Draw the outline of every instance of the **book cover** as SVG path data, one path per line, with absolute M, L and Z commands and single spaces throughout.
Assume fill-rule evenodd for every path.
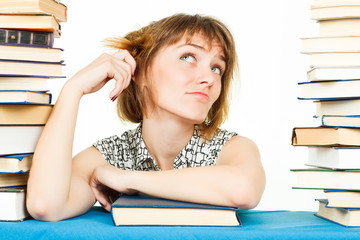
M 122 225 L 178 225 L 201 226 L 240 226 L 241 224 L 237 214 L 237 208 L 217 206 L 211 205 L 186 202 L 164 199 L 136 195 L 134 196 L 130 196 L 122 195 L 112 205 L 111 212 L 115 226 Z
M 360 128 L 360 115 L 322 115 L 321 118 L 321 124 L 322 126 L 331 127 L 343 127 L 356 128 Z

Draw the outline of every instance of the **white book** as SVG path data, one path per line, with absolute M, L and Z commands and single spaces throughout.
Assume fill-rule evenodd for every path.
M 309 100 L 324 99 L 337 99 L 356 98 L 360 98 L 360 80 L 338 80 L 336 81 L 330 81 L 308 82 L 304 82 L 298 83 L 300 90 L 299 99 Z
M 310 66 L 314 68 L 319 67 L 338 67 L 355 66 L 360 67 L 360 52 L 326 52 L 324 53 L 312 53 L 310 59 L 311 59 Z
M 17 188 L 4 188 L 0 189 L 0 221 L 19 221 L 23 220 L 29 216 L 29 214 L 26 209 L 25 198 L 26 200 L 26 195 L 25 188 L 21 187 Z
M 349 80 L 360 79 L 360 66 L 334 66 L 332 67 L 319 67 L 313 68 L 307 72 L 307 75 L 308 81 L 318 81 L 339 80 Z
M 44 126 L 45 125 L 0 125 L 0 155 L 6 155 L 24 153 L 33 153 Z
M 338 170 L 353 169 L 360 169 L 360 148 L 350 148 L 328 147 L 308 147 L 308 160 L 306 165 L 316 167 L 334 169 Z
M 343 100 L 323 101 L 317 101 L 315 102 L 316 106 L 316 111 L 315 116 L 319 118 L 320 118 L 324 115 L 360 115 L 360 99 L 352 99 L 350 100 Z

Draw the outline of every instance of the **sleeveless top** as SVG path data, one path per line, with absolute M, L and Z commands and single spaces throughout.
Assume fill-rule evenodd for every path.
M 92 145 L 95 147 L 101 152 L 107 162 L 112 165 L 123 170 L 142 171 L 160 170 L 156 162 L 149 153 L 143 140 L 141 131 L 142 127 L 141 123 L 136 129 L 124 132 L 121 136 L 115 135 L 97 141 Z M 200 137 L 198 129 L 195 127 L 194 132 L 190 140 L 181 152 L 177 156 L 174 161 L 174 169 L 178 169 L 190 167 L 208 166 L 215 165 L 218 155 L 222 148 L 229 139 L 238 133 L 221 130 L 210 140 L 205 142 L 203 138 Z

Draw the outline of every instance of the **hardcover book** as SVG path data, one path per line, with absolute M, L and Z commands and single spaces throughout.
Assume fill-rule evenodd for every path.
M 314 215 L 348 227 L 359 227 L 360 225 L 360 209 L 358 208 L 336 208 L 328 207 L 327 204 L 327 200 L 325 199 L 317 199 L 319 202 L 319 209 L 317 213 Z
M 14 46 L 0 45 L 0 60 L 14 60 L 25 61 L 40 62 L 63 63 L 62 56 L 62 52 L 63 50 L 59 48 L 44 48 L 32 47 Z
M 356 36 L 360 35 L 360 18 L 351 18 L 349 19 L 338 19 L 322 21 L 319 21 L 319 28 L 320 36 L 324 37 L 333 36 Z M 359 15 L 360 13 L 360 6 L 358 6 Z
M 54 34 L 51 32 L 45 32 L 31 31 L 11 29 L 0 29 L 0 44 L 3 45 L 7 45 L 20 46 L 49 48 L 53 47 L 54 41 Z M 11 51 L 16 51 L 16 48 L 12 48 Z M 20 49 L 21 51 L 25 51 L 27 49 Z M 4 58 L 2 53 L 0 58 Z
M 340 67 L 338 66 L 335 66 L 331 67 L 319 67 L 313 68 L 307 72 L 307 75 L 308 81 L 320 81 L 339 80 L 356 80 L 360 79 L 360 66 L 344 66 Z
M 0 10 L 1 14 L 24 14 L 53 15 L 60 21 L 67 22 L 67 9 L 66 5 L 58 1 L 54 0 L 13 0 L 9 1 L 0 1 Z
M 360 169 L 360 148 L 354 147 L 355 148 L 348 147 L 344 148 L 338 147 L 308 147 L 308 159 L 306 165 L 315 167 L 326 168 L 337 170 L 356 169 Z
M 12 174 L 4 173 L 0 173 L 0 189 L 3 188 L 17 187 L 22 186 L 26 186 L 27 184 L 29 174 L 27 173 L 20 173 Z
M 304 53 L 323 52 L 343 52 L 360 51 L 360 36 L 339 36 L 337 37 L 320 37 L 302 38 L 302 52 Z
M 305 169 L 290 169 L 295 174 L 296 178 L 296 182 L 293 187 L 295 189 L 318 189 L 325 190 L 323 189 L 332 190 L 347 190 L 360 191 L 360 181 L 358 181 L 360 174 L 360 170 L 341 170 L 343 171 L 321 168 L 309 168 Z
M 0 125 L 0 155 L 7 155 L 29 153 L 34 153 L 36 145 L 44 126 L 45 125 Z
M 31 164 L 33 155 L 31 154 L 20 154 L 16 155 L 10 155 L 0 156 L 0 173 L 21 173 L 28 172 L 30 169 Z
M 360 115 L 360 99 L 352 99 L 350 100 L 340 100 L 320 101 L 315 101 L 316 111 L 315 116 L 317 117 L 321 117 L 324 115 Z
M 327 52 L 323 53 L 311 53 L 311 61 L 310 65 L 312 68 L 331 67 L 341 67 L 341 68 L 349 66 L 355 66 L 360 67 L 360 52 Z M 350 78 L 346 78 L 344 79 L 348 79 Z
M 41 125 L 46 123 L 50 115 L 54 105 L 44 104 L 0 104 L 0 124 L 5 125 L 9 125 L 13 124 L 20 125 Z
M 298 83 L 300 90 L 300 94 L 298 99 L 303 100 L 326 100 L 343 99 L 347 99 L 360 98 L 360 80 L 335 80 L 333 81 L 307 82 L 302 82 Z
M 47 77 L 32 77 L 28 76 L 22 77 L 12 77 L 0 76 L 0 90 L 21 90 L 26 89 L 32 91 L 49 91 L 48 87 L 47 82 L 49 78 Z
M 30 216 L 26 208 L 25 200 L 26 198 L 26 188 L 24 187 L 16 187 L 14 188 L 0 188 L 0 221 L 21 221 L 29 217 Z
M 8 60 L 2 60 L 0 63 L 0 76 L 18 76 L 16 77 L 22 76 L 45 77 L 57 77 L 61 78 L 64 77 L 62 73 L 62 68 L 65 64 L 57 63 L 32 62 L 28 61 Z
M 52 99 L 52 94 L 49 92 L 27 91 L 29 90 L 0 90 L 0 104 L 3 103 L 27 103 L 50 104 Z
M 293 129 L 292 140 L 292 145 L 297 146 L 356 146 L 360 146 L 360 129 L 354 128 L 330 127 L 296 127 Z
M 313 6 L 311 9 L 311 19 L 316 20 L 323 20 L 340 19 L 359 18 L 360 16 L 360 6 L 358 5 L 353 6 L 345 5 L 339 5 L 337 6 L 328 6 L 330 7 L 322 6 L 324 7 Z
M 328 201 L 327 205 L 328 207 L 349 208 L 359 208 L 360 210 L 360 191 L 340 190 L 324 190 L 325 194 Z
M 61 37 L 61 26 L 57 20 L 54 16 L 49 16 L 19 15 L 12 15 L 0 14 L 0 29 L 14 29 L 21 30 L 26 29 L 30 31 L 49 32 L 54 34 L 54 37 Z
M 121 196 L 113 203 L 111 212 L 115 226 L 124 225 L 174 225 L 205 226 L 240 226 L 241 223 L 238 217 L 236 208 L 193 203 L 148 197 L 136 195 L 138 196 Z
M 360 115 L 323 115 L 321 121 L 322 126 L 333 127 L 343 127 L 360 128 Z

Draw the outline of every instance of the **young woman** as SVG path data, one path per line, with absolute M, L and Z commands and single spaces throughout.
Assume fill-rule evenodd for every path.
M 108 39 L 108 45 L 118 50 L 114 55 L 104 54 L 72 77 L 64 86 L 36 147 L 28 184 L 27 203 L 28 210 L 33 217 L 40 220 L 55 221 L 76 216 L 85 212 L 97 201 L 109 212 L 111 205 L 111 197 L 113 193 L 133 194 L 139 192 L 158 197 L 184 201 L 238 207 L 242 209 L 254 208 L 260 200 L 265 184 L 265 177 L 258 150 L 255 144 L 247 138 L 219 128 L 227 116 L 228 110 L 229 88 L 237 65 L 234 41 L 228 29 L 218 20 L 206 16 L 178 14 L 153 23 L 122 38 Z M 118 116 L 123 120 L 138 123 L 137 129 L 126 131 L 120 136 L 112 136 L 98 141 L 72 159 L 72 146 L 79 103 L 82 96 L 98 91 L 112 78 L 117 82 L 110 94 L 111 101 L 117 99 Z

